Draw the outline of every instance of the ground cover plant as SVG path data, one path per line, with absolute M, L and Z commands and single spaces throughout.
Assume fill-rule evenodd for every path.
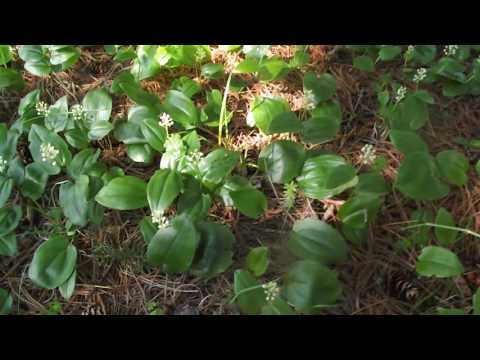
M 203 314 L 290 315 L 299 314 L 480 314 L 480 101 L 480 45 L 0 45 L 0 314 L 140 314 L 144 315 Z

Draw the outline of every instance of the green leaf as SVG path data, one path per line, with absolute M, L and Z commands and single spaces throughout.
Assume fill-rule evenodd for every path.
M 127 154 L 131 160 L 135 162 L 149 164 L 153 163 L 154 157 L 154 152 L 151 146 L 147 144 L 128 144 L 127 147 Z
M 14 231 L 18 225 L 22 216 L 22 210 L 20 206 L 14 206 L 10 208 L 0 208 L 0 236 L 4 236 Z
M 268 206 L 267 200 L 265 195 L 260 191 L 251 186 L 251 187 L 230 192 L 230 196 L 232 200 L 235 207 L 243 214 L 251 218 L 255 219 L 261 216 L 266 210 Z
M 274 141 L 260 152 L 258 162 L 258 167 L 268 175 L 273 183 L 287 183 L 291 181 L 301 173 L 305 158 L 305 151 L 302 145 L 288 140 L 282 140 L 278 141 Z
M 169 227 L 159 230 L 151 240 L 148 245 L 147 254 L 147 259 L 148 263 L 154 266 L 158 266 L 165 265 L 166 272 L 184 272 L 188 270 L 192 264 L 195 253 L 200 240 L 200 235 L 193 223 L 187 215 L 179 215 L 173 219 Z
M 158 226 L 152 222 L 150 217 L 145 217 L 140 221 L 139 226 L 140 232 L 141 232 L 145 242 L 148 244 L 151 240 L 158 230 Z
M 405 130 L 417 130 L 423 127 L 429 119 L 428 104 L 413 94 L 409 94 L 398 104 L 393 113 L 393 116 L 391 120 L 391 125 L 392 129 Z
M 432 201 L 440 199 L 448 195 L 450 189 L 448 185 L 442 182 L 439 178 L 439 172 L 432 156 L 425 152 L 416 152 L 407 154 L 398 171 L 398 176 L 396 182 L 396 187 L 405 195 L 415 200 L 427 200 Z
M 76 283 L 76 270 L 74 270 L 71 275 L 66 282 L 59 286 L 59 290 L 61 294 L 64 299 L 69 300 L 72 296 L 74 292 Z
M 0 67 L 0 89 L 9 89 L 17 91 L 21 91 L 25 85 L 22 75 L 19 71 L 12 69 Z
M 260 68 L 258 70 L 258 76 L 259 80 L 264 81 L 271 81 L 281 79 L 285 77 L 290 70 L 289 66 L 286 62 L 281 59 L 277 57 L 273 57 L 262 61 Z
M 473 301 L 473 314 L 476 315 L 480 315 L 480 289 L 477 289 L 477 290 L 473 296 L 472 303 Z
M 314 72 L 310 71 L 304 74 L 303 85 L 304 91 L 311 91 L 313 95 L 314 103 L 315 106 L 324 101 L 328 100 L 333 97 L 336 93 L 336 82 L 335 78 L 331 75 L 326 73 L 317 78 Z
M 259 68 L 259 61 L 253 58 L 247 58 L 238 64 L 234 70 L 233 73 L 238 74 L 252 73 L 257 72 Z
M 157 212 L 163 213 L 173 202 L 182 190 L 182 178 L 176 171 L 168 169 L 161 169 L 156 171 L 149 181 L 147 187 L 147 199 L 152 213 Z
M 454 150 L 446 150 L 441 152 L 436 155 L 436 161 L 441 174 L 449 183 L 460 187 L 466 184 L 468 180 L 467 174 L 469 167 L 469 161 L 463 154 L 458 152 Z
M 286 300 L 298 310 L 307 313 L 316 313 L 320 311 L 323 306 L 329 306 L 334 304 L 338 300 L 342 293 L 342 286 L 335 273 L 322 264 L 312 260 L 302 260 L 294 263 L 284 276 L 284 283 L 283 294 Z
M 76 128 L 76 129 L 69 130 L 65 132 L 65 138 L 68 143 L 69 144 L 73 147 L 77 149 L 84 149 L 88 147 L 89 143 L 89 141 L 88 132 L 84 131 L 81 129 Z
M 343 223 L 352 228 L 361 229 L 367 227 L 369 222 L 372 222 L 379 210 L 382 202 L 379 196 L 375 194 L 364 194 L 360 195 L 357 195 L 351 198 L 341 206 L 338 212 L 338 216 Z
M 114 129 L 114 128 L 113 124 L 107 121 L 98 121 L 96 122 L 91 124 L 90 129 L 88 132 L 88 139 L 91 140 L 95 140 L 93 141 L 99 140 L 105 137 L 110 131 Z
M 435 235 L 438 241 L 441 246 L 446 247 L 453 245 L 457 240 L 458 230 L 453 230 L 437 227 L 434 228 Z M 444 226 L 455 227 L 456 225 L 452 215 L 443 207 L 438 210 L 435 222 L 438 225 Z
M 68 120 L 68 105 L 67 96 L 64 96 L 58 99 L 54 105 L 50 106 L 48 114 L 45 118 L 45 127 L 50 130 L 56 133 L 63 131 L 66 128 Z
M 168 91 L 164 102 L 164 106 L 166 110 L 175 122 L 179 124 L 186 129 L 190 129 L 195 127 L 199 124 L 200 120 L 200 113 L 191 99 L 181 92 L 174 90 Z
M 428 152 L 428 148 L 427 145 L 419 135 L 413 131 L 409 130 L 390 130 L 390 139 L 395 147 L 401 152 L 406 155 L 416 152 Z
M 4 235 L 0 236 L 0 255 L 5 256 L 15 256 L 17 253 L 17 241 L 15 232 L 11 232 L 11 233 Z
M 110 118 L 111 113 L 112 109 L 112 100 L 106 89 L 102 89 L 104 88 L 91 91 L 87 93 L 82 102 L 83 107 L 89 127 L 98 122 L 107 122 Z
M 1 208 L 5 205 L 9 198 L 13 188 L 14 183 L 13 179 L 8 178 L 1 176 L 0 177 L 0 208 Z
M 89 182 L 89 177 L 86 175 L 81 175 L 76 179 L 75 183 L 69 182 L 64 183 L 60 186 L 59 195 L 59 201 L 65 215 L 72 224 L 84 227 L 88 222 L 88 208 Z
M 293 132 L 297 132 L 301 131 L 301 123 L 293 112 L 290 111 L 288 104 L 285 100 L 278 98 L 257 97 L 251 105 L 250 110 L 247 116 L 247 124 L 250 126 L 257 126 L 264 134 L 269 135 L 277 133 Z
M 229 228 L 225 225 L 211 222 L 204 222 L 197 225 L 197 228 L 200 233 L 200 240 L 191 271 L 196 276 L 209 278 L 221 273 L 231 266 L 233 253 L 233 246 L 235 239 Z
M 75 268 L 77 257 L 77 248 L 72 244 L 64 236 L 54 235 L 37 248 L 35 252 L 31 263 L 29 267 L 28 275 L 35 285 L 48 289 L 53 289 L 65 283 L 70 277 Z
M 414 49 L 413 58 L 414 61 L 419 63 L 423 65 L 426 65 L 430 63 L 435 59 L 437 51 L 437 46 L 435 45 L 415 45 Z
M 439 307 L 437 309 L 438 315 L 451 315 L 455 316 L 462 315 L 466 315 L 465 310 L 463 309 L 451 309 Z
M 289 236 L 288 247 L 297 257 L 304 259 L 314 260 L 325 265 L 340 264 L 346 262 L 348 252 L 346 242 L 338 231 L 326 223 L 322 221 L 314 219 L 303 219 L 295 222 L 293 229 Z
M 0 65 L 4 65 L 9 63 L 12 59 L 12 53 L 11 53 L 9 45 L 0 45 Z
M 234 291 L 236 296 L 236 302 L 241 311 L 249 315 L 257 315 L 261 313 L 263 307 L 267 304 L 265 292 L 259 285 L 257 281 L 248 271 L 242 270 L 236 270 L 234 274 Z
M 150 146 L 154 149 L 159 152 L 164 152 L 164 145 L 167 135 L 165 128 L 161 127 L 158 120 L 150 118 L 151 119 L 145 119 L 140 128 L 143 135 L 147 141 Z
M 429 246 L 422 249 L 422 252 L 418 258 L 416 265 L 416 270 L 419 275 L 428 277 L 433 276 L 440 278 L 445 278 L 459 276 L 464 272 L 464 268 L 456 254 L 445 248 L 434 246 Z
M 336 118 L 330 117 L 315 117 L 302 122 L 302 133 L 304 142 L 310 144 L 321 144 L 333 140 L 337 135 L 340 129 L 340 122 Z
M 78 178 L 82 175 L 88 174 L 92 168 L 97 162 L 99 158 L 100 154 L 100 148 L 95 151 L 89 147 L 89 149 L 85 149 L 76 154 L 67 168 L 68 175 L 74 179 Z
M 21 186 L 21 191 L 23 195 L 32 199 L 33 200 L 37 200 L 41 197 L 44 192 L 48 179 L 49 175 L 46 173 L 41 165 L 37 163 L 31 163 L 25 167 L 25 177 L 23 182 Z
M 375 69 L 375 64 L 372 58 L 368 56 L 364 55 L 356 57 L 353 60 L 353 67 L 359 70 L 367 72 L 373 72 Z
M 379 52 L 379 59 L 383 61 L 387 61 L 392 60 L 402 53 L 402 48 L 399 46 L 390 45 L 386 45 L 381 48 Z
M 282 299 L 278 297 L 277 297 L 272 301 L 268 302 L 262 309 L 262 315 L 296 315 L 295 311 Z
M 221 148 L 219 148 L 211 152 L 199 162 L 199 168 L 200 172 L 202 175 L 202 182 L 208 184 L 220 184 L 230 173 L 235 167 L 240 160 L 240 156 L 238 152 L 231 151 Z
M 9 293 L 5 290 L 1 288 L 0 289 L 0 315 L 8 315 L 11 311 L 13 300 Z
M 202 89 L 201 85 L 195 81 L 186 76 L 180 76 L 182 77 L 176 79 L 172 82 L 171 89 L 172 90 L 176 90 L 181 92 L 187 96 L 187 97 L 192 98 L 195 94 L 199 93 Z
M 120 210 L 131 210 L 143 208 L 148 205 L 147 196 L 147 184 L 142 180 L 133 176 L 123 176 L 121 177 L 117 177 L 113 179 L 103 187 L 95 197 L 96 201 L 105 207 Z
M 358 182 L 358 178 L 356 175 L 356 169 L 352 166 L 346 163 L 342 157 L 328 154 L 311 157 L 305 161 L 301 174 L 297 179 L 298 184 L 301 190 L 309 197 L 320 200 L 327 199 L 339 194 L 347 189 L 355 186 Z
M 257 277 L 258 277 L 264 274 L 268 268 L 269 262 L 268 255 L 269 257 L 269 251 L 267 247 L 258 247 L 256 248 L 252 248 L 247 256 L 245 265 L 247 269 L 251 272 Z
M 388 193 L 389 191 L 383 175 L 375 172 L 370 172 L 368 173 L 360 174 L 358 177 L 358 183 L 355 188 L 355 194 L 367 194 L 384 195 Z
M 219 79 L 223 77 L 225 75 L 224 68 L 223 64 L 216 64 L 210 63 L 212 64 L 206 64 L 202 66 L 201 71 L 201 75 L 206 78 L 209 79 Z

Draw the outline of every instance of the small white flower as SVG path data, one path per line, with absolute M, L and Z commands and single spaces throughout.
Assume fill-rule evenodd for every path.
M 409 45 L 407 48 L 406 54 L 407 53 L 409 55 L 413 54 L 413 53 L 415 49 L 416 48 L 412 45 Z
M 168 227 L 170 223 L 169 219 L 163 215 L 163 212 L 157 210 L 157 211 L 152 212 L 152 216 L 151 214 L 152 219 L 152 223 L 157 224 L 158 228 L 158 229 L 162 229 Z
M 59 153 L 59 149 L 58 151 L 54 146 L 49 143 L 42 143 L 40 147 L 40 151 L 42 160 L 44 162 L 50 163 L 51 165 L 56 166 L 57 164 L 56 160 L 55 160 Z
M 50 107 L 49 106 L 48 104 L 42 101 L 41 101 L 37 103 L 36 104 L 36 111 L 39 115 L 46 116 L 44 117 L 48 116 Z
M 427 69 L 422 67 L 422 68 L 417 69 L 416 73 L 413 78 L 413 81 L 417 83 L 421 82 L 422 81 L 426 78 L 427 74 Z
M 457 53 L 458 49 L 458 45 L 447 45 L 444 49 L 444 54 L 447 56 L 453 56 Z
M 167 129 L 171 127 L 174 123 L 172 117 L 167 113 L 162 113 L 160 116 L 160 118 L 159 125 Z
M 407 88 L 404 86 L 400 86 L 397 91 L 396 95 L 395 100 L 397 103 L 401 101 L 406 95 L 407 91 Z
M 8 161 L 3 158 L 4 157 L 0 155 L 0 174 L 4 172 L 6 170 L 8 163 Z
M 304 92 L 304 96 L 303 100 L 304 108 L 307 110 L 313 110 L 315 107 L 315 96 L 312 90 L 308 89 L 305 89 Z
M 361 163 L 365 165 L 371 165 L 376 159 L 376 153 L 375 148 L 370 144 L 366 144 L 361 150 Z
M 190 163 L 191 166 L 197 166 L 203 157 L 203 153 L 197 150 L 195 150 L 193 151 L 187 155 L 186 154 L 185 160 Z
M 82 119 L 84 115 L 84 109 L 82 105 L 78 104 L 76 105 L 75 105 L 71 108 L 71 112 L 74 119 L 74 120 L 78 120 L 77 121 Z
M 262 289 L 263 288 L 266 295 L 266 301 L 269 302 L 274 300 L 278 297 L 280 293 L 280 289 L 278 285 L 275 281 L 272 281 L 262 285 Z

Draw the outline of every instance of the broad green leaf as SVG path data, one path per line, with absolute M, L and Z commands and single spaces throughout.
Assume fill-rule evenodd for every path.
M 438 241 L 441 246 L 446 247 L 453 245 L 457 241 L 458 230 L 453 230 L 437 227 L 434 228 L 435 235 Z M 438 210 L 435 222 L 438 225 L 451 227 L 455 227 L 456 225 L 452 215 L 443 207 Z
M 9 89 L 19 91 L 23 89 L 25 85 L 22 75 L 19 71 L 12 69 L 8 68 L 0 67 L 0 89 Z
M 48 289 L 53 289 L 65 283 L 70 277 L 75 268 L 77 257 L 77 248 L 72 244 L 64 236 L 54 235 L 37 248 L 35 252 L 31 263 L 29 267 L 28 275 L 35 285 Z
M 278 297 L 277 297 L 272 301 L 268 302 L 262 309 L 262 315 L 296 315 L 295 311 L 282 299 Z
M 202 182 L 208 184 L 220 184 L 230 173 L 236 166 L 240 159 L 240 153 L 220 148 L 211 152 L 199 162 L 199 168 L 200 172 L 202 175 Z
M 459 276 L 464 272 L 464 268 L 456 254 L 445 248 L 434 246 L 430 246 L 423 248 L 422 252 L 418 258 L 416 265 L 416 270 L 419 275 L 428 277 L 433 276 L 440 278 L 445 278 Z
M 4 65 L 9 63 L 12 59 L 12 54 L 9 45 L 0 45 L 0 65 Z
M 172 90 L 176 90 L 181 92 L 187 96 L 187 97 L 192 98 L 195 94 L 199 93 L 202 89 L 201 85 L 195 81 L 186 76 L 180 76 L 182 77 L 176 79 L 172 82 L 171 89 Z
M 90 148 L 89 149 L 85 149 L 76 154 L 67 168 L 68 175 L 74 179 L 78 179 L 81 175 L 88 174 L 92 168 L 97 162 L 99 158 L 100 154 L 100 148 L 95 151 Z
M 230 196 L 232 200 L 235 207 L 243 214 L 251 218 L 255 219 L 263 215 L 266 210 L 268 206 L 267 199 L 263 193 L 252 186 L 250 187 L 230 192 Z
M 302 133 L 304 142 L 310 144 L 321 144 L 329 141 L 334 139 L 337 135 L 340 129 L 340 125 L 339 121 L 335 118 L 331 117 L 315 117 L 302 122 Z
M 414 49 L 413 58 L 414 61 L 419 63 L 423 65 L 426 65 L 430 63 L 435 59 L 437 51 L 437 46 L 435 45 L 415 45 Z
M 13 301 L 13 300 L 10 294 L 4 289 L 0 288 L 0 315 L 7 315 L 11 312 Z
M 293 112 L 290 111 L 288 104 L 285 100 L 279 98 L 257 97 L 251 105 L 250 110 L 247 116 L 247 124 L 250 126 L 257 126 L 264 134 L 269 135 L 277 133 L 293 132 L 297 132 L 301 131 L 301 123 Z
M 253 58 L 247 58 L 238 64 L 234 70 L 233 73 L 238 74 L 252 73 L 257 72 L 259 68 L 259 61 Z
M 267 247 L 258 247 L 256 248 L 252 248 L 247 256 L 245 265 L 247 269 L 251 272 L 257 277 L 263 275 L 266 271 L 268 267 L 269 263 L 269 251 Z
M 107 122 L 110 118 L 111 113 L 112 109 L 112 100 L 106 89 L 97 89 L 87 93 L 82 102 L 83 108 L 86 114 L 86 118 L 89 125 L 89 127 L 98 122 Z
M 194 128 L 199 124 L 200 120 L 199 112 L 192 100 L 185 95 L 181 92 L 174 90 L 168 91 L 164 102 L 164 106 L 166 110 L 176 123 L 180 124 L 183 128 L 188 129 Z
M 193 223 L 187 215 L 179 215 L 173 219 L 169 227 L 159 230 L 151 240 L 148 245 L 147 254 L 147 259 L 148 263 L 154 266 L 159 266 L 164 265 L 167 272 L 184 272 L 189 269 L 193 261 L 196 250 L 200 240 L 200 235 Z
M 290 304 L 294 305 L 296 309 L 305 313 L 317 313 L 325 306 L 333 305 L 340 297 L 342 293 L 342 286 L 335 273 L 320 263 L 312 260 L 302 260 L 294 263 L 284 276 L 284 283 L 283 294 L 285 298 Z
M 288 183 L 300 174 L 305 160 L 305 151 L 302 145 L 288 140 L 282 140 L 278 141 L 275 141 L 262 150 L 258 159 L 258 167 L 268 175 L 273 183 Z
M 143 208 L 148 205 L 147 196 L 147 184 L 142 180 L 133 176 L 125 176 L 121 177 L 116 177 L 106 184 L 95 197 L 96 201 L 105 207 L 120 210 L 130 210 Z
M 441 152 L 436 155 L 436 161 L 441 175 L 451 184 L 459 186 L 463 186 L 467 183 L 468 179 L 467 173 L 469 168 L 469 162 L 467 158 L 461 153 L 454 150 L 446 150 Z
M 346 261 L 348 252 L 346 242 L 338 231 L 326 223 L 322 221 L 314 219 L 303 219 L 295 222 L 293 229 L 289 236 L 288 247 L 295 255 L 303 259 L 315 260 L 325 265 L 340 264 Z
M 13 188 L 14 183 L 13 179 L 8 178 L 1 176 L 0 177 L 0 208 L 1 208 L 5 205 L 9 198 Z
M 15 206 L 8 208 L 0 208 L 0 236 L 4 236 L 14 231 L 18 225 L 22 216 L 22 208 L 19 206 Z
M 338 211 L 338 217 L 342 222 L 350 227 L 360 229 L 367 227 L 368 223 L 373 221 L 379 210 L 382 203 L 381 198 L 375 194 L 361 194 L 353 197 L 343 204 Z
M 88 208 L 89 182 L 89 177 L 86 175 L 81 175 L 76 179 L 75 183 L 69 182 L 64 183 L 60 186 L 59 193 L 59 202 L 66 217 L 72 224 L 84 227 L 88 222 Z
M 473 296 L 472 303 L 473 301 L 473 314 L 476 315 L 480 315 L 480 289 L 477 289 L 477 290 Z
M 127 154 L 129 158 L 135 162 L 149 164 L 153 163 L 154 157 L 154 152 L 152 148 L 149 144 L 128 144 L 127 147 Z
M 288 64 L 279 57 L 271 57 L 273 58 L 266 59 L 261 62 L 261 65 L 258 70 L 258 76 L 259 80 L 264 81 L 271 81 L 280 79 L 286 76 L 290 69 Z
M 74 270 L 66 282 L 59 286 L 59 290 L 61 294 L 64 299 L 69 300 L 72 296 L 74 292 L 76 283 L 76 270 Z
M 370 172 L 368 173 L 363 173 L 358 176 L 358 183 L 355 188 L 355 194 L 369 194 L 384 195 L 388 193 L 389 191 L 383 175 L 376 172 Z
M 352 166 L 346 163 L 344 159 L 340 156 L 327 154 L 311 157 L 305 161 L 301 174 L 297 179 L 299 187 L 308 197 L 320 200 L 327 199 L 339 194 L 347 189 L 355 186 L 358 182 L 358 178 L 356 175 L 356 169 Z
M 439 307 L 440 308 L 437 308 L 438 315 L 448 315 L 455 316 L 462 315 L 466 315 L 466 314 L 464 309 L 455 309 L 453 308 L 451 309 Z
M 158 230 L 158 226 L 152 222 L 150 217 L 145 217 L 140 221 L 139 226 L 140 232 L 141 232 L 145 242 L 148 244 L 151 240 Z
M 235 239 L 229 228 L 225 225 L 211 222 L 198 223 L 197 228 L 200 233 L 200 240 L 198 248 L 192 267 L 191 272 L 196 276 L 209 278 L 225 271 L 232 263 L 233 250 L 232 250 Z
M 416 152 L 407 154 L 398 171 L 398 176 L 396 182 L 396 187 L 405 195 L 415 200 L 427 200 L 431 201 L 440 199 L 448 195 L 450 187 L 439 179 L 439 171 L 432 156 L 425 152 Z
M 375 69 L 375 64 L 373 60 L 370 56 L 364 55 L 360 56 L 358 56 L 353 59 L 353 67 L 359 70 L 367 72 L 373 72 Z
M 64 96 L 59 99 L 51 106 L 50 106 L 48 114 L 45 118 L 45 127 L 50 130 L 56 133 L 63 131 L 67 127 L 68 117 L 68 105 L 67 96 Z
M 140 128 L 143 135 L 147 141 L 150 146 L 154 149 L 159 152 L 164 152 L 164 145 L 167 135 L 165 128 L 160 126 L 158 120 L 150 118 L 151 119 L 145 119 Z
M 152 213 L 158 212 L 163 213 L 173 202 L 182 190 L 182 178 L 176 171 L 168 169 L 161 169 L 156 171 L 149 181 L 147 187 L 147 199 Z
M 402 53 L 402 48 L 399 46 L 389 45 L 385 45 L 380 49 L 379 54 L 379 59 L 383 61 L 387 61 L 392 60 Z
M 11 232 L 11 233 L 4 235 L 0 236 L 0 255 L 5 256 L 13 256 L 17 254 L 17 241 L 15 232 Z
M 95 140 L 93 141 L 99 140 L 105 137 L 110 131 L 114 129 L 114 127 L 111 122 L 105 121 L 96 121 L 90 125 L 90 129 L 88 132 L 88 136 L 89 140 Z
M 21 191 L 23 195 L 32 199 L 33 200 L 37 200 L 41 197 L 44 192 L 48 179 L 49 175 L 46 173 L 41 165 L 37 163 L 31 163 L 25 167 L 25 176 L 23 182 L 21 186 Z
M 69 144 L 73 147 L 77 149 L 84 149 L 88 147 L 89 145 L 89 141 L 88 132 L 81 129 L 76 128 L 76 129 L 69 130 L 65 132 L 65 138 L 68 143 Z
M 334 96 L 336 92 L 336 82 L 335 78 L 331 75 L 326 73 L 321 75 L 318 79 L 314 72 L 310 71 L 304 74 L 303 85 L 304 91 L 310 91 L 313 95 L 314 104 L 315 106 L 324 101 L 328 100 Z
M 407 130 L 390 130 L 390 138 L 394 146 L 401 152 L 405 155 L 416 152 L 428 152 L 428 148 L 427 145 L 419 135 L 413 131 Z
M 209 79 L 219 79 L 223 77 L 225 75 L 224 68 L 223 64 L 218 63 L 216 64 L 210 63 L 212 64 L 206 64 L 202 66 L 201 71 L 201 75 L 206 78 Z
M 259 315 L 261 312 L 263 307 L 267 304 L 266 299 L 266 294 L 257 281 L 248 271 L 242 270 L 236 270 L 234 274 L 234 292 L 237 297 L 236 302 L 243 313 L 250 315 Z

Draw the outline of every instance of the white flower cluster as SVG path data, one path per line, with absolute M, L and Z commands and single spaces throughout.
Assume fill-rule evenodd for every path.
M 395 98 L 395 100 L 397 103 L 401 101 L 406 96 L 407 92 L 407 88 L 404 86 L 400 86 L 397 91 Z
M 163 113 L 160 115 L 160 119 L 159 124 L 160 126 L 165 128 L 166 129 L 170 128 L 174 123 L 172 117 L 167 113 Z
M 8 161 L 3 158 L 4 157 L 0 155 L 0 174 L 4 172 L 7 166 L 8 162 Z
M 426 78 L 427 74 L 427 69 L 422 67 L 422 68 L 417 69 L 416 73 L 413 78 L 413 81 L 417 83 L 421 82 L 422 81 Z
M 82 105 L 78 104 L 76 105 L 75 105 L 71 108 L 71 112 L 74 120 L 81 120 L 84 116 L 84 109 Z
M 268 283 L 262 285 L 263 290 L 264 289 L 266 296 L 266 301 L 270 302 L 271 301 L 275 300 L 275 298 L 279 296 L 280 292 L 280 289 L 275 281 L 272 281 Z
M 49 143 L 42 143 L 40 147 L 40 150 L 42 161 L 45 162 L 51 163 L 51 165 L 56 166 L 57 164 L 56 160 L 55 160 L 59 153 L 59 149 L 58 151 L 54 146 Z
M 459 47 L 457 46 L 459 45 L 447 45 L 444 49 L 444 54 L 447 56 L 454 56 L 457 52 Z
M 44 117 L 48 116 L 50 107 L 49 106 L 48 104 L 42 101 L 36 103 L 36 111 L 39 115 L 46 116 Z
M 185 156 L 185 160 L 192 166 L 197 166 L 203 157 L 203 153 L 197 150 L 192 151 L 192 152 Z
M 313 110 L 315 107 L 315 96 L 312 90 L 308 89 L 305 89 L 304 92 L 304 96 L 303 100 L 304 108 L 307 110 Z
M 168 227 L 170 223 L 169 219 L 163 215 L 163 212 L 157 210 L 157 211 L 152 212 L 152 216 L 151 214 L 152 219 L 152 223 L 157 224 L 158 228 L 158 229 L 162 229 Z
M 195 51 L 195 61 L 197 62 L 201 62 L 205 57 L 207 55 L 205 50 L 201 47 L 197 47 Z
M 365 165 L 371 165 L 376 159 L 376 153 L 375 149 L 372 144 L 368 144 L 361 148 L 361 163 Z
M 415 49 L 416 48 L 412 45 L 409 45 L 407 48 L 407 52 L 406 50 L 407 55 L 412 55 Z

